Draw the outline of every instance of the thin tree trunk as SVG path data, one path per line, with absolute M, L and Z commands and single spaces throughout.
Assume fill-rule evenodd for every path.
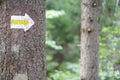
M 0 80 L 45 80 L 46 73 L 45 72 L 45 0 L 2 0 L 2 1 L 0 4 Z M 15 16 L 13 15 L 20 16 L 25 16 L 25 14 L 27 14 L 33 19 L 34 23 L 34 24 L 29 30 L 25 31 L 23 30 L 25 29 L 15 29 L 11 28 L 11 16 Z M 17 22 L 16 24 L 18 24 Z
M 80 67 L 81 71 L 80 70 L 81 77 L 80 75 L 81 80 L 98 80 L 98 33 L 99 33 L 98 29 L 99 13 L 98 6 L 99 8 L 99 0 L 82 0 L 82 11 L 81 22 L 82 20 L 81 29 L 81 69 Z

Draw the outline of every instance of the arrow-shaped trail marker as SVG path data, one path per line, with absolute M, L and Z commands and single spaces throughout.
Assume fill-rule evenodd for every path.
M 18 29 L 24 29 L 25 32 L 31 28 L 34 24 L 34 22 L 30 16 L 26 13 L 25 12 L 25 16 L 19 16 L 15 15 L 11 16 L 11 22 L 10 20 L 11 26 L 11 28 Z

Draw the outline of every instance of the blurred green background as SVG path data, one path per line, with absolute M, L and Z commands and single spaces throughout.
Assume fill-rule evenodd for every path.
M 80 28 L 81 22 L 80 18 L 81 14 L 81 0 L 47 0 L 46 13 L 46 50 L 47 70 L 47 80 L 80 80 Z M 118 0 L 100 0 L 101 3 L 99 4 L 101 5 L 99 9 L 100 11 L 100 23 L 99 27 L 100 31 L 99 40 L 99 76 L 100 80 L 120 80 L 120 71 L 119 73 L 120 67 L 120 6 L 118 6 L 117 1 Z

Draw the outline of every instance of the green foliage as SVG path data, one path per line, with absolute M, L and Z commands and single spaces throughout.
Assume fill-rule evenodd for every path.
M 119 12 L 120 12 L 115 0 L 105 0 L 106 3 L 105 4 L 103 7 L 103 13 L 101 15 L 101 23 L 104 27 L 101 30 L 99 38 L 100 42 L 99 43 L 99 51 L 100 55 L 99 62 L 99 66 L 100 80 L 120 80 L 120 71 L 114 69 L 114 65 L 117 64 L 119 64 L 120 62 L 119 55 L 120 57 L 120 49 L 119 51 L 120 47 L 119 48 L 120 40 L 120 35 L 119 37 L 120 33 L 119 28 L 120 28 L 118 23 L 119 15 L 118 17 Z
M 113 20 L 115 17 L 114 18 L 115 14 L 117 5 L 116 3 L 118 3 L 116 1 L 118 0 L 101 0 L 102 5 L 100 9 L 101 12 L 100 17 L 100 24 L 103 26 L 112 26 L 113 24 Z
M 68 45 L 65 43 L 72 43 L 74 40 L 76 36 L 77 34 L 77 36 L 79 35 L 80 21 L 80 12 L 79 8 L 80 8 L 78 1 L 79 3 L 79 0 L 76 1 L 72 0 L 57 0 L 59 1 L 55 0 L 48 0 L 47 9 L 50 10 L 52 9 L 53 11 L 53 9 L 59 11 L 64 11 L 61 13 L 65 13 L 64 15 L 58 18 L 54 18 L 48 21 L 51 22 L 47 24 L 53 24 L 51 25 L 55 27 L 50 30 L 52 30 L 51 33 L 53 35 L 55 36 L 52 36 L 53 40 L 55 40 L 57 43 L 62 45 L 64 46 Z M 54 15 L 56 14 L 54 11 Z M 75 6 L 77 7 L 74 7 Z
M 79 42 L 80 18 L 80 4 L 79 0 L 73 1 L 75 0 L 47 0 L 47 4 L 46 9 L 47 7 L 46 14 L 46 19 L 47 17 L 46 24 L 46 30 L 47 28 L 46 37 L 46 48 L 47 58 L 46 56 L 47 64 L 47 80 L 79 80 L 79 63 L 75 63 L 79 61 L 80 54 L 79 53 L 79 46 L 76 46 L 81 42 Z
M 114 69 L 114 65 L 119 62 L 119 52 L 118 48 L 119 50 L 119 45 L 118 45 L 120 41 L 120 38 L 117 36 L 120 34 L 119 32 L 119 28 L 120 27 L 116 26 L 111 27 L 113 26 L 109 26 L 107 27 L 103 27 L 101 31 L 100 38 L 99 49 L 100 57 L 99 64 L 100 70 L 99 68 L 100 72 L 100 80 L 118 80 L 120 79 L 119 75 L 120 77 L 120 73 L 119 71 L 115 71 Z
M 63 66 L 62 65 L 60 71 L 56 70 L 57 71 L 53 71 L 53 73 L 51 73 L 47 79 L 48 80 L 80 80 L 80 79 L 79 75 L 81 75 L 77 72 L 80 71 L 79 64 L 78 63 L 74 64 L 76 63 L 64 63 Z M 65 66 L 66 64 L 66 68 Z

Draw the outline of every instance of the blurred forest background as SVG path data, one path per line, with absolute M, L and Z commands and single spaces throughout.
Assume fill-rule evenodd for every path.
M 46 13 L 46 30 L 47 28 L 46 37 L 46 48 L 47 72 L 47 80 L 80 80 L 80 27 L 81 23 L 80 19 L 81 13 L 81 0 L 47 0 Z M 100 12 L 100 25 L 99 30 L 100 28 L 99 43 L 99 76 L 100 80 L 120 80 L 120 34 L 120 6 L 118 6 L 117 1 L 118 0 L 99 0 L 101 1 Z

